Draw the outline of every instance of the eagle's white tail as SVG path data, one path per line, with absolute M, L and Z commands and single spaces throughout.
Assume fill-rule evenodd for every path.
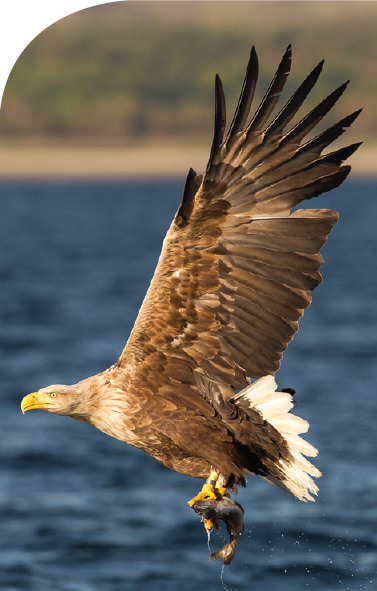
M 314 447 L 303 439 L 299 435 L 308 431 L 309 423 L 303 419 L 290 413 L 293 406 L 293 401 L 290 393 L 277 391 L 277 385 L 273 376 L 269 375 L 261 378 L 234 396 L 232 400 L 236 403 L 242 401 L 242 406 L 246 406 L 259 412 L 265 420 L 269 422 L 283 437 L 287 443 L 291 456 L 290 460 L 280 459 L 282 478 L 278 480 L 267 473 L 259 475 L 264 479 L 304 501 L 310 500 L 314 501 L 312 494 L 317 494 L 318 488 L 311 477 L 321 477 L 320 471 L 309 462 L 304 456 L 315 457 L 318 452 Z

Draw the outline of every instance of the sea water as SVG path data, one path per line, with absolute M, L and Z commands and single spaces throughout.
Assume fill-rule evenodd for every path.
M 207 535 L 199 518 L 186 503 L 198 492 L 202 482 L 170 472 L 141 451 L 125 445 L 80 422 L 37 411 L 22 416 L 19 403 L 24 395 L 52 383 L 72 383 L 101 371 L 116 361 L 121 353 L 154 270 L 164 235 L 181 198 L 183 181 L 88 183 L 84 182 L 6 183 L 0 184 L 0 348 L 1 401 L 0 424 L 0 590 L 5 591 L 185 591 L 244 590 L 267 591 L 372 590 L 376 588 L 377 540 L 377 363 L 376 182 L 355 179 L 309 203 L 309 207 L 328 207 L 340 211 L 340 220 L 323 251 L 325 262 L 322 271 L 325 283 L 314 292 L 313 303 L 300 322 L 300 330 L 286 352 L 277 379 L 279 386 L 296 389 L 296 412 L 311 423 L 307 439 L 320 450 L 314 464 L 324 473 L 319 482 L 320 492 L 316 503 L 301 503 L 254 476 L 237 496 L 245 511 L 245 532 L 238 545 L 234 562 L 223 571 L 220 563 L 208 562 Z M 211 536 L 212 552 L 221 547 L 228 536 L 223 532 Z

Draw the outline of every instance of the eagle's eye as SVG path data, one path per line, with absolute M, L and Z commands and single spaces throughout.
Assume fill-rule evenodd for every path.
M 59 395 L 55 392 L 52 392 L 48 395 L 52 398 L 55 398 Z

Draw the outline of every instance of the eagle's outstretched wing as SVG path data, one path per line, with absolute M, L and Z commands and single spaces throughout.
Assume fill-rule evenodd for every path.
M 72 386 L 50 386 L 23 398 L 22 410 L 41 408 L 88 422 L 114 437 L 143 449 L 168 467 L 181 473 L 209 480 L 202 492 L 189 503 L 195 508 L 196 501 L 210 496 L 215 502 L 225 489 L 244 484 L 246 473 L 255 473 L 303 500 L 312 499 L 318 490 L 312 478 L 321 474 L 304 456 L 316 456 L 316 450 L 298 435 L 307 431 L 308 423 L 290 413 L 293 404 L 289 392 L 277 392 L 273 373 L 278 369 L 283 352 L 298 329 L 298 321 L 311 300 L 310 292 L 322 281 L 319 271 L 322 258 L 319 252 L 338 217 L 336 212 L 324 209 L 293 210 L 302 200 L 312 198 L 339 185 L 349 173 L 350 167 L 341 165 L 359 146 L 354 144 L 326 154 L 321 154 L 357 117 L 359 110 L 308 141 L 303 140 L 321 120 L 345 90 L 346 84 L 339 87 L 290 130 L 285 131 L 318 78 L 322 62 L 313 70 L 272 122 L 268 122 L 286 80 L 291 65 L 291 50 L 289 46 L 266 94 L 251 121 L 247 122 L 257 80 L 257 56 L 253 48 L 237 109 L 225 139 L 225 101 L 220 79 L 216 76 L 216 106 L 214 139 L 205 175 L 200 177 L 190 169 L 179 209 L 165 238 L 159 262 L 129 340 L 118 362 L 108 370 Z M 250 385 L 250 378 L 262 378 Z
M 351 169 L 341 163 L 356 150 L 359 144 L 354 144 L 323 155 L 323 151 L 358 117 L 358 110 L 305 143 L 304 139 L 330 110 L 346 88 L 347 82 L 335 90 L 288 132 L 287 127 L 317 80 L 322 68 L 323 61 L 313 70 L 272 122 L 268 121 L 283 88 L 291 66 L 291 50 L 289 46 L 263 99 L 251 121 L 247 123 L 258 74 L 257 53 L 252 49 L 244 83 L 235 115 L 225 138 L 225 101 L 220 78 L 216 75 L 216 101 L 214 138 L 207 168 L 203 178 L 190 169 L 179 209 L 166 236 L 157 268 L 128 342 L 117 364 L 119 368 L 127 368 L 140 387 L 157 393 L 160 389 L 189 399 L 194 390 L 203 394 L 196 372 L 233 389 L 244 388 L 250 379 L 274 373 L 278 369 L 283 352 L 298 329 L 298 321 L 311 301 L 310 291 L 322 282 L 319 268 L 323 259 L 319 253 L 338 217 L 336 212 L 324 209 L 291 210 L 305 199 L 310 199 L 341 184 Z

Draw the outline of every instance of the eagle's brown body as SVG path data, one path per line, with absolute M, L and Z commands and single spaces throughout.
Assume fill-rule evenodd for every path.
M 336 90 L 290 131 L 285 130 L 318 78 L 322 65 L 317 66 L 274 120 L 267 123 L 290 70 L 292 51 L 288 48 L 268 91 L 253 118 L 247 123 L 257 77 L 257 58 L 253 48 L 238 107 L 228 134 L 224 140 L 225 104 L 220 78 L 216 78 L 216 108 L 215 131 L 210 158 L 203 178 L 190 169 L 181 204 L 164 241 L 162 252 L 152 281 L 127 344 L 118 362 L 107 371 L 70 387 L 54 386 L 40 390 L 35 403 L 24 404 L 24 409 L 42 408 L 88 422 L 110 435 L 144 450 L 169 468 L 187 475 L 206 479 L 213 467 L 229 488 L 244 483 L 246 473 L 254 472 L 304 500 L 317 490 L 310 477 L 320 474 L 301 454 L 314 455 L 316 450 L 297 436 L 308 428 L 306 422 L 289 414 L 292 404 L 289 394 L 276 392 L 272 376 L 278 369 L 283 352 L 298 329 L 298 320 L 311 302 L 310 292 L 322 281 L 319 269 L 322 259 L 319 253 L 338 217 L 336 212 L 324 209 L 291 211 L 304 199 L 310 199 L 339 185 L 351 169 L 341 164 L 359 145 L 353 145 L 322 156 L 321 152 L 351 124 L 359 112 L 354 113 L 306 143 L 304 139 L 340 97 L 346 85 Z M 255 378 L 263 378 L 254 388 L 249 385 Z

